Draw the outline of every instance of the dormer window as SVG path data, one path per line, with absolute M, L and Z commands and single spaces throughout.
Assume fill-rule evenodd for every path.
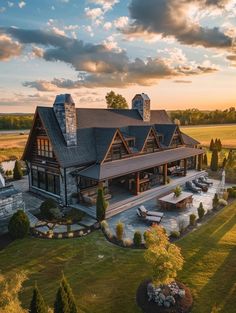
M 51 144 L 47 138 L 37 138 L 37 154 L 40 156 L 52 158 L 53 156 L 53 152 Z

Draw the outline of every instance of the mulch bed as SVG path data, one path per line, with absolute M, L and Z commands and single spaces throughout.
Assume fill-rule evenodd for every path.
M 0 250 L 2 250 L 7 247 L 10 243 L 14 241 L 7 232 L 6 234 L 1 235 L 0 238 Z
M 188 288 L 183 284 L 179 282 L 177 282 L 177 283 L 180 288 L 185 290 L 185 297 L 183 298 L 178 298 L 177 297 L 175 306 L 168 308 L 158 306 L 158 304 L 152 301 L 148 302 L 147 290 L 147 286 L 149 282 L 150 284 L 150 279 L 142 282 L 137 289 L 136 298 L 137 305 L 141 308 L 143 313 L 189 313 L 191 309 L 193 302 L 193 301 L 189 288 Z

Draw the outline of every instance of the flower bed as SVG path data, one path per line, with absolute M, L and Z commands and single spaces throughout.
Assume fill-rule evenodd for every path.
M 174 282 L 169 285 L 164 286 L 156 288 L 153 286 L 150 280 L 145 280 L 139 285 L 136 295 L 136 301 L 138 305 L 144 313 L 189 313 L 193 304 L 193 300 L 189 289 L 183 284 L 179 282 Z

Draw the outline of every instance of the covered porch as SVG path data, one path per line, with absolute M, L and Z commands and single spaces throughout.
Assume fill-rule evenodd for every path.
M 186 177 L 189 170 L 196 170 L 201 171 L 202 167 L 202 156 L 204 152 L 202 149 L 196 149 L 184 147 L 167 150 L 150 154 L 140 155 L 135 157 L 118 160 L 110 162 L 106 162 L 99 164 L 95 164 L 77 173 L 78 180 L 79 200 L 80 204 L 92 206 L 96 204 L 96 196 L 98 186 L 103 186 L 106 200 L 109 200 L 110 205 L 112 205 L 123 198 L 129 198 L 151 190 L 168 184 L 170 180 L 182 177 Z

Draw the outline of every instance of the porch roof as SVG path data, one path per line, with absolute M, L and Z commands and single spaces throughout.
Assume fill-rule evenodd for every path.
M 158 166 L 194 156 L 199 155 L 204 153 L 204 150 L 200 149 L 185 147 L 181 147 L 179 148 L 166 150 L 148 154 L 138 156 L 109 162 L 105 162 L 101 164 L 95 164 L 79 172 L 78 171 L 78 175 L 99 181 L 112 178 L 121 176 L 142 170 L 148 169 L 153 167 Z

